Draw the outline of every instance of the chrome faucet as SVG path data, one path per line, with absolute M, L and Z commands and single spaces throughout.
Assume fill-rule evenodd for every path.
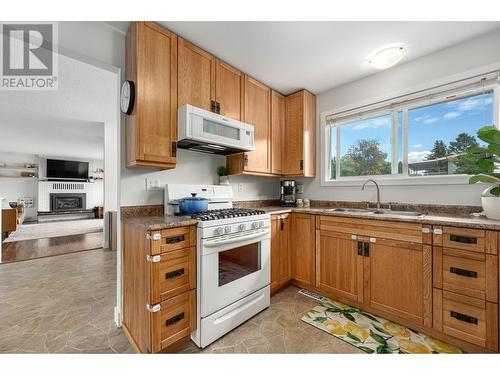
M 377 211 L 381 210 L 380 209 L 380 191 L 378 183 L 374 180 L 372 179 L 368 179 L 363 183 L 362 188 L 363 191 L 365 189 L 365 185 L 369 182 L 373 182 L 375 184 L 377 191 Z

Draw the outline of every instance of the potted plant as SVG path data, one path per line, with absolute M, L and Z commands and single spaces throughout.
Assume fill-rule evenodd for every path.
M 228 169 L 224 166 L 219 166 L 217 169 L 217 173 L 219 177 L 219 184 L 222 185 L 229 185 Z
M 484 190 L 481 197 L 483 210 L 488 218 L 493 219 L 500 220 L 500 172 L 499 168 L 500 164 L 500 131 L 492 126 L 486 126 L 479 129 L 477 133 L 478 138 L 487 143 L 487 147 L 482 147 L 476 146 L 468 149 L 467 154 L 472 154 L 477 157 L 476 165 L 478 173 L 469 179 L 469 184 L 482 183 L 487 183 L 492 185 Z

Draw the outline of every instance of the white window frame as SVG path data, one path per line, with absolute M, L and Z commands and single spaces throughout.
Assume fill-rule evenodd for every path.
M 447 101 L 446 98 L 450 96 L 450 92 L 445 95 L 440 95 L 407 105 L 395 106 L 390 110 L 370 111 L 369 115 L 363 118 L 368 118 L 380 116 L 391 113 L 402 111 L 403 115 L 403 122 L 402 126 L 403 136 L 403 174 L 356 176 L 352 176 L 344 177 L 340 176 L 340 155 L 339 138 L 340 132 L 339 128 L 344 124 L 352 122 L 353 120 L 340 121 L 333 125 L 327 125 L 326 117 L 341 111 L 325 111 L 320 114 L 320 130 L 321 152 L 320 158 L 321 180 L 321 186 L 357 186 L 369 178 L 376 178 L 380 185 L 410 185 L 414 186 L 419 185 L 468 185 L 469 175 L 462 174 L 446 175 L 424 176 L 408 176 L 408 111 L 412 109 Z M 500 116 L 500 86 L 497 82 L 494 86 L 490 85 L 484 88 L 484 91 L 493 91 L 494 100 L 493 105 L 494 116 L 493 117 L 493 125 L 499 130 Z M 331 153 L 330 128 L 333 126 L 337 127 L 336 136 L 336 180 L 330 179 L 330 157 Z M 457 88 L 455 97 L 449 101 L 480 94 L 483 89 L 479 87 L 473 91 L 469 90 L 464 92 Z M 393 133 L 392 150 L 392 161 L 397 160 L 397 156 L 394 152 L 396 142 Z M 392 132 L 395 130 L 393 125 Z

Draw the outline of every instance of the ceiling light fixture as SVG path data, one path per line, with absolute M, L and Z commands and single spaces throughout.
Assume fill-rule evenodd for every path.
M 369 61 L 370 64 L 377 69 L 386 69 L 391 67 L 398 63 L 402 59 L 406 52 L 406 49 L 402 46 L 396 46 L 392 47 L 386 48 L 376 53 Z

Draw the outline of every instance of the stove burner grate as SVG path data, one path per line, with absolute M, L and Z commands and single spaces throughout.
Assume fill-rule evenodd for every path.
M 234 208 L 232 209 L 226 209 L 210 210 L 195 214 L 190 215 L 192 219 L 203 221 L 207 221 L 223 219 L 241 217 L 266 214 L 264 210 L 252 209 L 240 209 Z

